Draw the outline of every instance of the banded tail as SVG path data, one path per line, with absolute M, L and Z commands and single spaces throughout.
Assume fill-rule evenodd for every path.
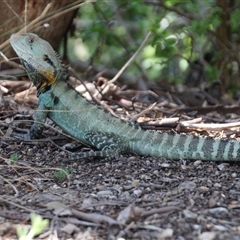
M 141 155 L 149 155 L 159 157 L 163 157 L 169 159 L 201 160 L 218 161 L 236 161 L 240 160 L 240 141 L 227 139 L 216 139 L 208 137 L 198 137 L 191 135 L 186 135 L 174 133 L 146 131 L 142 132 L 139 131 L 135 137 L 135 141 L 130 141 L 130 148 L 135 152 Z

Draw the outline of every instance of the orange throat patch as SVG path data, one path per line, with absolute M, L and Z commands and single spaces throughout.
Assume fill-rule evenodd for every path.
M 45 80 L 41 82 L 40 86 L 39 87 L 40 92 L 43 92 L 46 88 L 47 87 L 55 83 L 56 82 L 56 78 L 52 70 L 51 72 L 50 70 L 48 71 L 40 72 L 45 78 Z

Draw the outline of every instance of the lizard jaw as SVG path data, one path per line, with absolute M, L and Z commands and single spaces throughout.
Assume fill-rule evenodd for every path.
M 23 59 L 20 59 L 21 62 L 27 71 L 28 75 L 30 79 L 36 87 L 39 95 L 43 92 L 45 92 L 49 86 L 51 86 L 55 81 L 56 83 L 56 79 L 55 77 L 51 71 L 46 72 L 48 71 L 41 72 L 37 71 L 34 67 Z

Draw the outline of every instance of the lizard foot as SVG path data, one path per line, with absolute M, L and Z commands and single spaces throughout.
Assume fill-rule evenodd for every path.
M 96 151 L 92 152 L 82 152 L 78 154 L 74 154 L 74 156 L 72 156 L 72 157 L 68 159 L 64 159 L 63 162 L 67 162 L 80 160 L 92 157 L 98 157 L 105 158 L 107 160 L 111 160 L 118 156 L 118 152 L 114 151 L 115 152 L 111 151 Z
M 29 134 L 15 133 L 10 134 L 15 138 L 27 141 L 30 141 L 31 140 Z

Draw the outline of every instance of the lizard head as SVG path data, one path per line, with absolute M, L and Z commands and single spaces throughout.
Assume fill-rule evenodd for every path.
M 57 81 L 63 72 L 61 62 L 58 56 L 50 44 L 46 41 L 40 38 L 36 34 L 30 33 L 25 33 L 23 34 L 13 34 L 10 39 L 11 45 L 16 53 L 19 57 L 21 62 L 24 66 L 27 72 L 30 79 L 34 84 L 37 88 L 38 92 L 38 95 L 43 92 L 56 81 Z

